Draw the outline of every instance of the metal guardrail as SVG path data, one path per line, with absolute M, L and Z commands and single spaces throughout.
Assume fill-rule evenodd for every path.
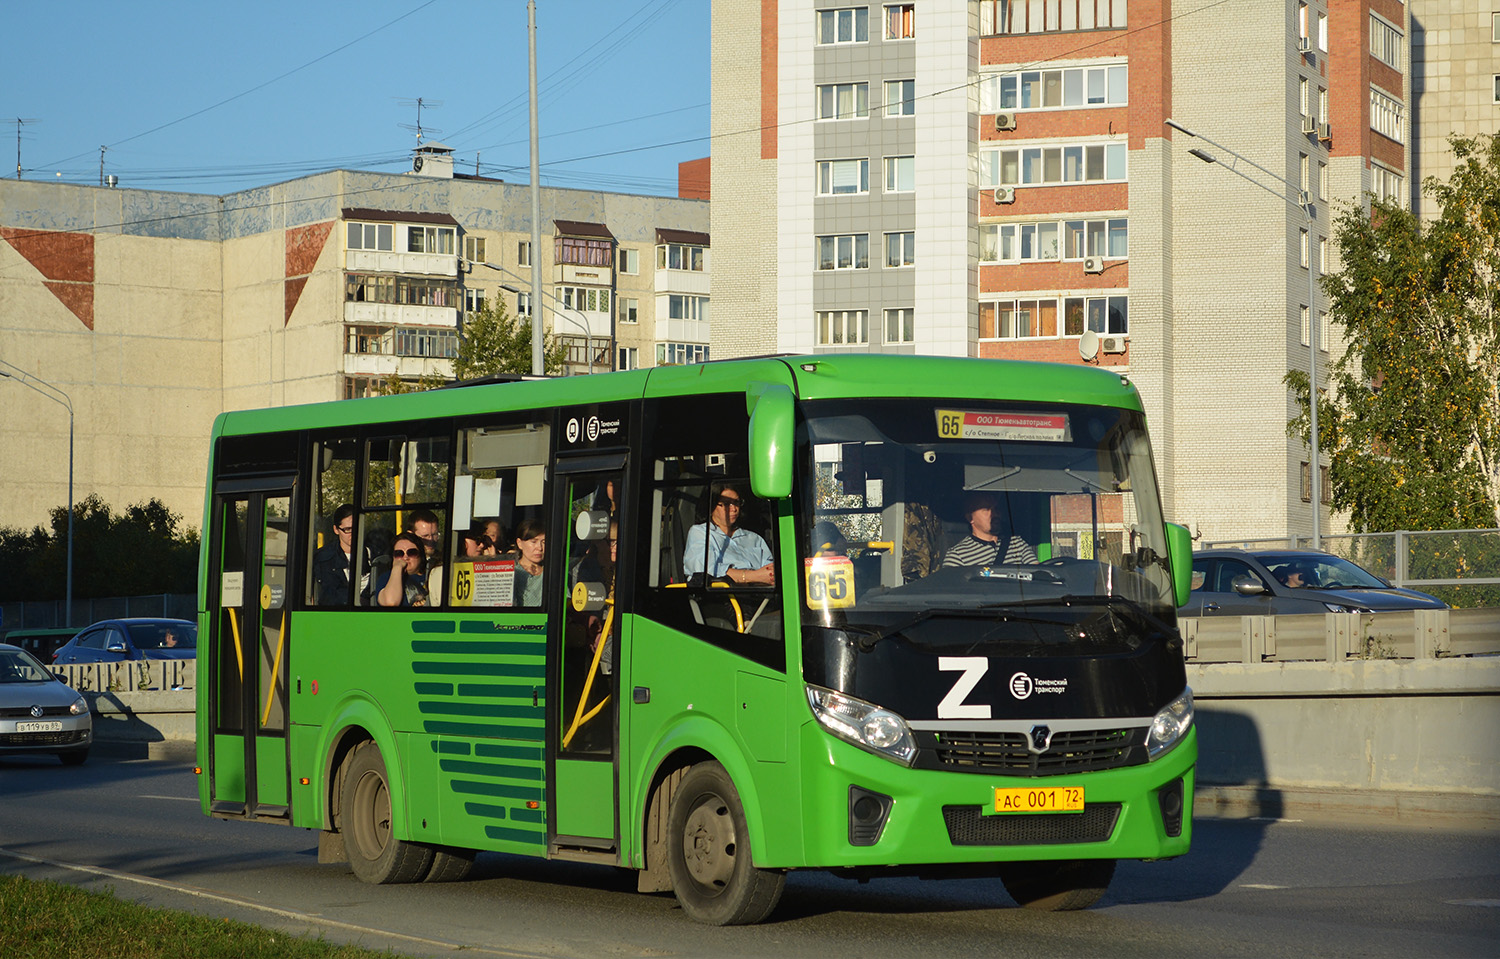
M 1180 617 L 1187 661 L 1197 663 L 1252 663 L 1307 661 L 1342 662 L 1354 659 L 1422 659 L 1500 655 L 1500 607 L 1498 608 L 1407 610 L 1376 613 L 1339 613 L 1269 616 Z
M 71 626 L 79 630 L 103 619 L 137 617 L 160 617 L 196 620 L 197 594 L 154 594 L 130 597 L 75 599 L 72 607 Z M 69 623 L 62 600 L 7 602 L 0 605 L 0 642 L 5 631 L 26 628 L 61 628 Z

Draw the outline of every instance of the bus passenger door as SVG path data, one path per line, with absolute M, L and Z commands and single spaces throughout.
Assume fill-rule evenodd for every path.
M 548 701 L 555 704 L 550 745 L 555 764 L 553 814 L 554 849 L 594 850 L 602 854 L 617 850 L 615 761 L 618 738 L 616 669 L 619 629 L 614 596 L 615 569 L 619 528 L 616 504 L 624 502 L 623 469 L 598 470 L 600 459 L 591 457 L 588 464 L 596 469 L 569 473 L 566 462 L 558 462 L 558 511 L 566 529 L 555 529 L 548 545 L 551 575 L 560 570 L 562 579 L 549 588 L 549 642 L 555 652 L 554 687 Z
M 287 559 L 290 539 L 291 489 L 226 491 L 222 486 L 216 498 L 215 530 L 217 555 L 216 584 L 211 590 L 215 612 L 211 619 L 211 676 L 199 680 L 211 682 L 212 743 L 209 760 L 211 810 L 215 815 L 290 819 L 289 761 L 287 727 L 287 689 L 289 636 Z

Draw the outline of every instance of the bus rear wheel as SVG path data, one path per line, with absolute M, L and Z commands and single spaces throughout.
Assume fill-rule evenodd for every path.
M 388 775 L 379 748 L 371 741 L 357 746 L 349 758 L 342 792 L 340 828 L 344 835 L 347 855 L 353 872 L 362 881 L 373 884 L 404 883 L 420 881 L 427 873 L 434 858 L 431 847 L 395 838 Z
M 675 894 L 684 912 L 693 920 L 712 925 L 754 924 L 763 920 L 774 910 L 784 888 L 785 872 L 753 866 L 745 815 L 732 781 L 721 765 L 710 761 L 690 768 L 673 797 L 668 822 L 668 864 Z
M 1113 859 L 1006 863 L 1001 866 L 1000 875 L 1006 890 L 1017 903 L 1025 908 L 1043 911 L 1069 911 L 1085 909 L 1096 903 L 1104 894 L 1114 873 L 1116 864 Z

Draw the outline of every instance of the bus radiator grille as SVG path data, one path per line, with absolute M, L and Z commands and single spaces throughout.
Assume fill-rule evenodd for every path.
M 943 814 L 951 843 L 956 846 L 994 846 L 1062 844 L 1103 842 L 1110 838 L 1122 808 L 1120 803 L 1086 804 L 1083 813 L 1050 813 L 983 816 L 980 806 L 944 806 Z
M 1055 733 L 1047 750 L 1039 754 L 1029 752 L 1026 735 L 1018 733 L 984 733 L 944 732 L 921 744 L 933 750 L 940 769 L 1024 776 L 1042 776 L 1081 773 L 1141 764 L 1147 761 L 1143 730 L 1135 729 L 1066 730 Z

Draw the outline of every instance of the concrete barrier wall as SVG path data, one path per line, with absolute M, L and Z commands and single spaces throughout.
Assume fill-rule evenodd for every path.
M 52 666 L 51 671 L 86 697 L 93 715 L 96 746 L 128 754 L 190 762 L 195 752 L 195 699 L 196 661 L 190 660 Z

